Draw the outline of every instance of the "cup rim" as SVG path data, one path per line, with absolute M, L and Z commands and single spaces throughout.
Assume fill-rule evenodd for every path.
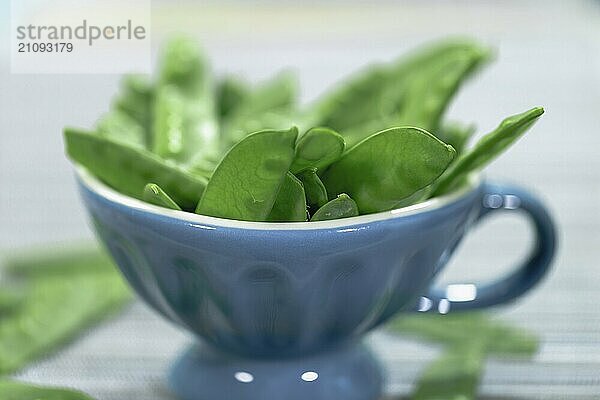
M 156 215 L 178 220 L 198 227 L 211 229 L 220 227 L 225 228 L 233 228 L 255 230 L 280 230 L 284 231 L 338 229 L 392 219 L 397 219 L 442 208 L 459 200 L 475 190 L 480 185 L 482 178 L 480 173 L 473 173 L 468 176 L 467 183 L 457 190 L 442 196 L 432 198 L 423 202 L 387 211 L 339 219 L 322 221 L 282 222 L 260 222 L 229 219 L 196 214 L 185 211 L 172 210 L 151 204 L 123 194 L 110 187 L 101 181 L 81 165 L 75 165 L 77 180 L 91 191 L 113 203 L 119 204 L 123 206 Z

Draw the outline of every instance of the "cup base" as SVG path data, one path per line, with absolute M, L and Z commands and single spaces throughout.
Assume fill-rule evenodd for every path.
M 204 345 L 195 345 L 184 353 L 176 362 L 170 371 L 169 384 L 172 391 L 182 400 L 279 400 L 283 398 L 287 400 L 329 400 L 334 399 L 357 400 L 376 400 L 381 396 L 383 388 L 383 375 L 381 367 L 366 346 L 361 343 L 354 343 L 308 356 L 286 359 L 250 359 L 219 352 Z

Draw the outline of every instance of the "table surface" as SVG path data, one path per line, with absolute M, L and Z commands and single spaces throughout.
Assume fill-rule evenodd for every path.
M 491 129 L 505 116 L 539 104 L 546 107 L 547 113 L 531 133 L 487 170 L 488 179 L 515 181 L 539 193 L 552 211 L 560 227 L 560 250 L 552 273 L 537 289 L 516 304 L 496 311 L 501 317 L 540 335 L 544 343 L 532 361 L 489 360 L 481 388 L 482 398 L 544 399 L 591 399 L 600 397 L 600 212 L 600 156 L 600 5 L 593 2 L 446 2 L 442 1 L 343 5 L 339 2 L 301 7 L 292 2 L 253 5 L 230 2 L 220 5 L 208 3 L 200 7 L 182 3 L 176 9 L 156 1 L 153 10 L 153 41 L 156 45 L 174 28 L 173 21 L 178 21 L 179 30 L 189 30 L 201 40 L 219 71 L 243 73 L 253 79 L 261 79 L 282 67 L 295 66 L 299 72 L 305 100 L 310 99 L 341 76 L 373 60 L 387 60 L 428 39 L 456 33 L 473 35 L 497 47 L 498 60 L 465 88 L 448 113 L 449 118 L 478 123 L 479 133 Z M 71 168 L 63 155 L 60 133 L 63 125 L 89 126 L 105 108 L 116 88 L 118 77 L 107 75 L 10 75 L 4 61 L 0 71 L 0 183 L 0 246 L 5 251 L 31 244 L 57 242 L 91 236 L 74 189 Z M 164 373 L 173 357 L 192 340 L 187 334 L 161 320 L 140 303 L 135 303 L 117 318 L 89 332 L 66 349 L 24 370 L 18 377 L 32 382 L 71 386 L 88 392 L 101 400 L 142 399 L 149 400 L 170 399 L 164 388 Z M 514 216 L 495 219 L 471 234 L 442 279 L 482 279 L 500 274 L 528 252 L 530 232 L 524 221 Z M 388 392 L 395 397 L 409 393 L 417 375 L 438 351 L 417 342 L 394 338 L 382 332 L 375 332 L 367 339 L 389 368 Z M 8 26 L 0 23 L 1 34 Z

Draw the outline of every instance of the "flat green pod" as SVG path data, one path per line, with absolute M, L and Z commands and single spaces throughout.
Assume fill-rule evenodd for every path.
M 369 133 L 392 126 L 410 125 L 430 129 L 436 128 L 446 106 L 461 84 L 482 64 L 489 59 L 490 51 L 473 41 L 460 39 L 452 39 L 438 42 L 418 49 L 389 64 L 382 64 L 371 66 L 355 74 L 343 81 L 317 101 L 308 111 L 317 124 L 328 126 L 342 133 L 349 143 L 355 144 L 366 137 Z
M 184 210 L 194 210 L 206 186 L 206 179 L 191 174 L 172 164 L 168 163 L 149 151 L 128 146 L 81 130 L 66 128 L 64 132 L 67 153 L 71 159 L 86 168 L 97 177 L 121 193 L 141 200 L 143 191 L 148 182 L 154 182 L 166 190 L 176 203 L 180 205 Z
M 148 183 L 144 189 L 143 196 L 143 200 L 151 204 L 170 209 L 175 210 L 181 211 L 181 207 L 179 207 L 175 201 L 158 185 L 153 183 Z
M 294 146 L 298 133 L 296 127 L 286 131 L 266 130 L 257 132 L 248 136 L 231 148 L 216 168 L 196 208 L 196 213 L 217 217 L 250 221 L 265 221 L 272 209 L 282 184 L 294 158 Z
M 523 113 L 511 116 L 503 120 L 497 128 L 490 133 L 481 138 L 473 147 L 459 157 L 456 161 L 435 184 L 432 196 L 438 196 L 452 190 L 461 183 L 469 174 L 482 168 L 492 161 L 525 133 L 538 119 L 544 112 L 543 107 L 535 107 Z
M 27 296 L 16 310 L 0 319 L 0 373 L 8 374 L 19 370 L 29 362 L 52 351 L 81 332 L 85 328 L 118 309 L 131 298 L 130 291 L 116 271 L 112 268 L 109 272 L 95 273 L 81 273 L 68 276 L 60 275 L 53 275 L 28 281 L 28 289 Z
M 0 381 L 0 398 L 4 400 L 93 400 L 91 397 L 81 392 L 68 389 L 49 387 L 45 387 L 4 379 Z
M 327 203 L 328 199 L 327 190 L 317 174 L 317 168 L 309 168 L 304 170 L 297 175 L 303 184 L 306 195 L 306 203 L 310 209 L 316 211 L 320 207 Z
M 485 339 L 485 352 L 497 355 L 507 355 L 532 356 L 538 349 L 539 339 L 528 331 L 489 317 L 479 312 L 461 312 L 447 315 L 431 314 L 424 314 L 408 316 L 394 320 L 386 328 L 395 333 L 409 335 L 420 340 L 432 341 L 452 347 L 459 347 Z
M 314 213 L 310 221 L 320 221 L 338 219 L 359 216 L 359 211 L 357 205 L 347 194 L 343 193 L 325 204 Z
M 292 173 L 288 172 L 278 194 L 272 209 L 268 217 L 268 221 L 275 222 L 299 222 L 307 220 L 307 208 L 305 192 L 302 182 L 297 178 Z
M 411 400 L 434 400 L 447 399 L 476 400 L 478 387 L 485 364 L 487 354 L 482 343 L 472 342 L 463 346 L 446 350 L 442 356 L 427 366 L 418 380 L 414 391 L 410 397 Z
M 418 128 L 408 127 L 399 127 L 381 131 L 367 138 L 345 153 L 340 160 L 331 165 L 323 175 L 322 180 L 330 197 L 340 193 L 347 193 L 357 204 L 361 214 L 390 210 L 410 196 L 430 185 L 446 170 L 454 158 L 455 150 L 426 131 Z
M 154 134 L 152 146 L 152 151 L 160 157 L 166 159 L 178 159 L 183 151 L 186 144 L 184 139 L 185 123 L 186 118 L 184 109 L 185 105 L 185 99 L 183 95 L 177 87 L 173 85 L 164 85 L 157 89 L 155 105 L 154 106 L 154 123 L 153 121 Z
M 328 128 L 320 127 L 315 127 L 308 130 L 305 134 L 301 136 L 296 145 L 296 154 L 291 169 L 292 173 L 297 173 L 308 168 L 315 168 L 319 171 L 323 171 L 332 163 L 338 160 L 341 156 L 345 149 L 345 140 L 340 134 Z

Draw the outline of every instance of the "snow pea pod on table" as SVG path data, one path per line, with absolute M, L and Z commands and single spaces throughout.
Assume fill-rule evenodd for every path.
M 90 397 L 82 392 L 67 389 L 57 388 L 43 387 L 10 380 L 0 380 L 0 398 L 4 400 L 94 400 Z

